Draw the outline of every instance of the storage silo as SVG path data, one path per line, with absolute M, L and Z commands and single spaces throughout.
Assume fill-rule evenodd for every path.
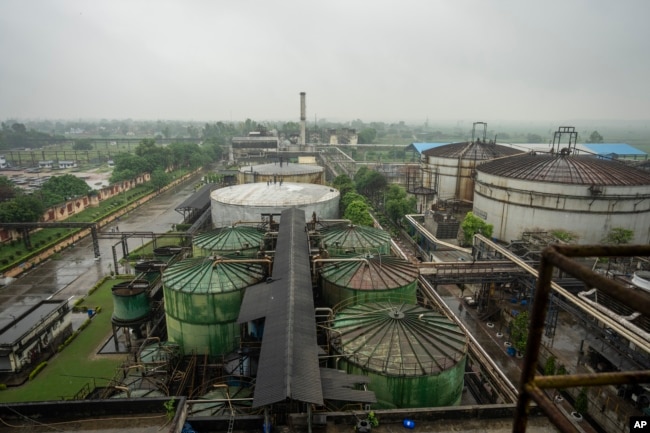
M 193 400 L 187 415 L 194 417 L 203 417 L 226 416 L 230 417 L 232 412 L 236 414 L 245 414 L 249 413 L 252 404 L 254 388 L 251 383 L 246 384 L 240 383 L 235 385 L 227 383 L 213 385 L 213 389 Z
M 348 305 L 368 302 L 385 301 L 389 299 L 396 299 L 415 304 L 417 300 L 417 281 L 420 270 L 407 261 L 393 256 L 368 255 L 361 257 L 345 259 L 330 262 L 328 258 L 320 272 L 321 282 L 321 296 L 326 306 L 332 307 L 344 301 Z
M 148 320 L 152 312 L 151 304 L 148 291 L 150 285 L 149 281 L 142 279 L 137 279 L 126 281 L 115 284 L 112 288 L 113 308 L 112 323 L 117 326 L 132 326 L 140 324 Z
M 488 162 L 478 167 L 473 207 L 473 213 L 494 226 L 493 237 L 508 242 L 521 238 L 523 232 L 561 230 L 575 235 L 573 242 L 581 244 L 598 244 L 614 228 L 632 229 L 634 236 L 630 243 L 647 244 L 650 239 L 650 173 L 617 161 L 589 155 L 574 155 L 566 149 L 554 154 L 544 154 L 533 152 Z
M 257 253 L 260 249 L 264 235 L 263 232 L 254 227 L 240 225 L 220 228 L 212 231 L 196 235 L 193 239 L 193 251 L 194 257 L 200 257 L 216 255 L 221 256 L 229 256 L 256 257 Z
M 285 161 L 280 162 L 256 165 L 244 166 L 239 169 L 238 178 L 238 184 L 265 182 L 276 183 L 281 181 L 286 182 L 321 184 L 325 184 L 325 172 L 323 167 L 315 164 L 310 164 L 292 163 Z
M 490 160 L 507 156 L 523 153 L 524 151 L 487 141 L 476 140 L 476 141 L 453 143 L 432 148 L 424 151 L 421 158 L 421 171 L 428 174 L 423 177 L 423 187 L 436 190 L 437 201 L 442 200 L 453 199 L 473 201 L 474 181 L 476 167 Z
M 261 221 L 264 215 L 276 215 L 278 220 L 283 209 L 290 208 L 297 208 L 305 211 L 306 215 L 316 214 L 320 219 L 338 219 L 340 194 L 337 190 L 327 186 L 304 183 L 278 182 L 274 183 L 264 182 L 239 185 L 217 189 L 211 193 L 212 222 L 214 227 L 224 227 L 233 225 L 239 222 L 254 222 Z
M 270 261 L 250 259 L 242 260 L 210 260 L 206 258 L 194 258 L 183 260 L 167 268 L 163 274 L 164 301 L 168 336 L 169 341 L 179 344 L 183 353 L 188 354 L 194 352 L 198 354 L 221 355 L 233 350 L 239 337 L 239 328 L 237 320 L 245 288 L 261 281 L 269 275 L 268 268 Z
M 324 247 L 332 257 L 365 254 L 378 254 L 387 255 L 391 253 L 391 237 L 389 233 L 383 230 L 372 227 L 361 226 L 357 225 L 336 225 L 322 230 L 321 235 Z
M 369 389 L 376 394 L 378 408 L 400 408 L 433 407 L 457 405 L 461 402 L 468 345 L 468 338 L 455 323 L 439 312 L 416 305 L 391 302 L 376 302 L 356 305 L 337 312 L 330 326 L 331 347 L 338 356 L 335 367 L 351 374 L 361 374 L 370 377 Z

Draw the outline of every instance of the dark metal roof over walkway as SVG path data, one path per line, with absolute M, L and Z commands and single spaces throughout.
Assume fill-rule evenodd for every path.
M 323 405 L 323 396 L 318 356 L 314 307 L 311 283 L 308 240 L 305 228 L 306 223 L 304 211 L 296 208 L 292 208 L 282 211 L 272 277 L 269 281 L 251 287 L 246 290 L 239 317 L 239 324 L 265 316 L 265 323 L 253 403 L 253 408 L 284 401 L 288 398 L 304 402 Z
M 214 186 L 216 185 L 208 183 L 202 187 L 174 209 L 186 218 L 188 213 L 189 215 L 200 213 L 205 210 L 210 206 L 210 194 Z
M 289 399 L 321 405 L 325 399 L 371 403 L 376 403 L 375 393 L 366 389 L 367 377 L 319 367 L 315 313 L 310 272 L 309 244 L 306 229 L 305 210 L 291 208 L 282 211 L 272 275 L 267 281 L 247 288 L 238 319 L 240 324 L 257 319 L 265 318 L 263 335 L 253 402 L 253 408 L 283 402 Z

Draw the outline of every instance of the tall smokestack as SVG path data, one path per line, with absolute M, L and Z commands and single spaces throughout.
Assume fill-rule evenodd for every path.
M 300 145 L 304 146 L 306 143 L 306 93 L 301 91 L 300 96 Z

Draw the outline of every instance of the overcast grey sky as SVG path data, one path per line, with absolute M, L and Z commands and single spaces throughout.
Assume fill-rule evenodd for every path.
M 91 119 L 171 119 L 209 121 L 224 120 L 299 120 L 299 92 L 307 92 L 307 119 L 383 121 L 466 120 L 560 121 L 578 119 L 650 119 L 650 0 L 613 1 L 609 0 L 454 0 L 438 1 L 330 0 L 200 1 L 0 0 L 0 121 L 8 118 Z

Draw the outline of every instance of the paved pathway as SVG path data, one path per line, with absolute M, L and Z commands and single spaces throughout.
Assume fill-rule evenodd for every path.
M 87 237 L 70 247 L 61 251 L 56 259 L 50 259 L 28 271 L 6 286 L 0 288 L 0 329 L 7 324 L 35 304 L 45 299 L 66 299 L 84 295 L 97 281 L 111 271 L 113 265 L 112 246 L 118 241 L 114 239 L 99 239 L 101 256 L 98 260 L 94 258 L 92 239 Z M 117 228 L 121 231 L 144 231 L 162 233 L 171 230 L 172 225 L 181 222 L 183 216 L 175 211 L 175 207 L 193 193 L 194 182 L 190 181 L 183 185 L 168 190 L 116 221 L 102 228 L 102 232 Z M 129 243 L 129 249 L 133 250 L 148 241 L 133 238 Z M 121 248 L 117 252 L 121 254 Z

